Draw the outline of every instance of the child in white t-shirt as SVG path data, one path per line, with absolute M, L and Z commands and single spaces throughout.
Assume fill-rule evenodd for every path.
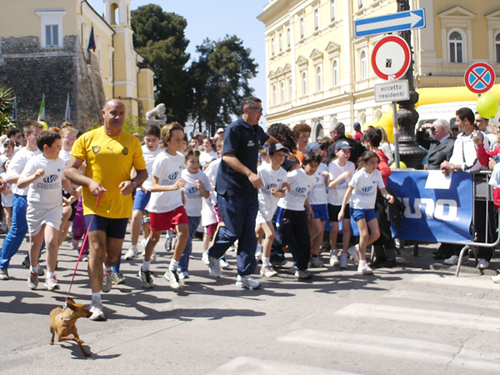
M 183 253 L 180 260 L 178 269 L 180 278 L 184 279 L 189 277 L 188 268 L 189 260 L 192 250 L 192 240 L 201 220 L 201 214 L 203 203 L 202 198 L 209 199 L 211 192 L 211 185 L 209 180 L 205 173 L 200 170 L 200 152 L 192 148 L 188 148 L 184 153 L 185 159 L 185 169 L 181 172 L 181 177 L 186 183 L 182 189 L 183 196 L 185 202 L 184 207 L 188 216 L 189 226 L 189 236 Z
M 315 184 L 316 180 L 314 176 L 321 161 L 321 156 L 312 152 L 305 153 L 302 163 L 303 169 L 294 170 L 288 173 L 287 180 L 289 187 L 284 198 L 280 198 L 278 202 L 278 210 L 276 224 L 278 228 L 277 235 L 272 247 L 273 252 L 277 255 L 283 252 L 283 246 L 288 245 L 294 259 L 294 266 L 289 270 L 299 279 L 304 279 L 311 278 L 312 274 L 307 270 L 310 256 L 310 250 L 311 246 L 307 220 L 315 217 L 307 196 L 309 192 Z
M 141 230 L 141 224 L 146 208 L 151 196 L 152 167 L 155 159 L 163 150 L 160 146 L 160 128 L 155 125 L 148 125 L 144 130 L 144 145 L 142 146 L 143 156 L 146 163 L 146 168 L 148 172 L 148 177 L 141 187 L 136 189 L 136 190 L 131 221 L 131 247 L 124 256 L 124 260 L 131 260 L 137 258 L 138 250 L 137 246 Z M 143 227 L 145 240 L 143 246 L 149 236 L 149 225 L 144 224 Z
M 320 247 L 323 240 L 326 221 L 328 220 L 328 211 L 327 206 L 328 200 L 326 188 L 329 176 L 327 164 L 320 163 L 314 176 L 316 181 L 313 187 L 308 194 L 308 198 L 314 213 L 314 218 L 309 221 L 309 227 L 311 240 L 312 254 L 310 261 L 310 267 L 323 267 L 324 265 L 320 258 Z M 307 145 L 306 152 L 313 152 L 320 155 L 323 158 L 321 146 L 318 142 L 312 142 Z
M 141 286 L 145 288 L 153 288 L 153 282 L 150 270 L 151 256 L 160 237 L 162 231 L 176 229 L 178 240 L 169 267 L 163 276 L 170 281 L 171 288 L 178 289 L 182 288 L 182 282 L 177 271 L 180 259 L 185 248 L 189 235 L 188 217 L 183 204 L 181 189 L 187 182 L 181 178 L 181 173 L 184 168 L 185 158 L 179 151 L 182 149 L 184 140 L 184 129 L 179 123 L 173 123 L 163 126 L 160 137 L 167 148 L 155 158 L 152 169 L 151 197 L 145 209 L 150 212 L 150 223 L 151 231 L 146 246 L 145 256 L 139 272 L 141 279 Z
M 349 249 L 350 235 L 350 212 L 349 201 L 347 204 L 342 224 L 343 224 L 343 250 L 339 261 L 337 254 L 337 238 L 339 230 L 339 225 L 338 214 L 341 208 L 343 199 L 348 186 L 348 183 L 355 172 L 356 168 L 354 163 L 348 160 L 351 154 L 351 147 L 347 141 L 339 141 L 335 146 L 335 154 L 338 157 L 329 164 L 329 182 L 328 186 L 330 190 L 328 194 L 328 211 L 331 224 L 330 238 L 331 250 L 330 264 L 333 266 L 339 266 L 344 269 L 348 269 L 348 250 L 352 253 L 355 262 L 359 261 L 358 251 L 355 246 Z
M 59 231 L 62 219 L 62 188 L 78 199 L 79 194 L 64 176 L 65 162 L 58 157 L 62 146 L 61 137 L 57 132 L 46 130 L 40 133 L 36 138 L 37 146 L 43 152 L 30 160 L 26 165 L 18 180 L 17 186 L 21 189 L 29 187 L 27 198 L 27 216 L 28 230 L 30 237 L 30 249 L 29 253 L 30 265 L 30 274 L 28 280 L 28 284 L 31 289 L 35 289 L 38 285 L 38 277 L 39 267 L 38 263 L 39 255 L 44 239 L 47 246 L 47 276 L 45 284 L 48 290 L 59 289 L 59 284 L 55 274 L 58 252 L 58 245 Z
M 351 216 L 356 222 L 358 226 L 360 234 L 359 249 L 359 256 L 358 273 L 367 275 L 373 273 L 366 260 L 366 248 L 374 242 L 380 236 L 380 232 L 376 214 L 374 209 L 378 187 L 382 194 L 390 203 L 394 203 L 394 197 L 387 192 L 380 171 L 376 169 L 379 162 L 379 156 L 373 151 L 365 151 L 360 158 L 360 168 L 354 175 L 350 181 L 343 200 L 341 209 L 338 215 L 338 221 L 343 220 L 346 206 L 352 192 L 352 197 L 350 210 Z
M 289 186 L 287 182 L 287 173 L 281 166 L 285 160 L 285 156 L 290 150 L 279 143 L 270 146 L 268 153 L 270 164 L 264 163 L 258 168 L 258 174 L 262 181 L 263 186 L 258 192 L 259 209 L 257 214 L 255 231 L 257 236 L 258 242 L 261 242 L 263 233 L 265 233 L 265 237 L 263 245 L 257 244 L 256 257 L 260 250 L 262 254 L 262 267 L 260 272 L 261 276 L 270 277 L 277 275 L 270 262 L 271 248 L 275 235 L 275 230 L 272 221 L 272 219 L 277 208 L 278 199 L 285 197 L 285 189 Z

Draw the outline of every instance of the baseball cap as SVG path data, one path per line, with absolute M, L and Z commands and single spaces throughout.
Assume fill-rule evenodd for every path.
M 352 149 L 352 148 L 347 141 L 343 140 L 338 142 L 337 142 L 335 146 L 335 150 L 344 149 Z
M 310 152 L 311 151 L 315 150 L 321 147 L 319 143 L 315 142 L 313 142 L 309 143 L 306 147 L 306 153 Z
M 272 144 L 269 149 L 268 154 L 270 155 L 275 152 L 278 151 L 283 151 L 286 153 L 290 152 L 290 150 L 286 147 L 284 146 L 280 143 L 275 143 L 277 144 Z
M 217 130 L 217 134 L 222 133 L 220 132 L 224 132 L 226 131 L 222 128 L 218 128 Z

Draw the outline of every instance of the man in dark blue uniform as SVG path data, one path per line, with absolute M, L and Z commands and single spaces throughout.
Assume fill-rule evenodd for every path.
M 236 285 L 252 289 L 260 288 L 261 284 L 253 279 L 250 275 L 255 271 L 256 265 L 255 253 L 257 241 L 255 233 L 255 222 L 258 209 L 257 189 L 261 188 L 263 184 L 257 173 L 258 154 L 260 146 L 266 143 L 270 145 L 278 142 L 275 138 L 271 137 L 258 125 L 262 112 L 261 100 L 254 97 L 247 97 L 241 101 L 242 116 L 225 129 L 222 158 L 216 180 L 217 201 L 219 212 L 224 223 L 217 233 L 215 238 L 214 245 L 208 250 L 209 258 L 209 271 L 212 276 L 220 277 L 220 266 L 219 259 L 235 241 L 239 240 L 237 260 L 238 275 Z

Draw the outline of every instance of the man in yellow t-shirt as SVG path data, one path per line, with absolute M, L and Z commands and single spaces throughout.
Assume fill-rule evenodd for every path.
M 110 291 L 112 283 L 112 268 L 119 260 L 128 221 L 132 213 L 133 202 L 131 193 L 145 181 L 148 175 L 140 144 L 137 138 L 123 129 L 126 112 L 124 104 L 119 100 L 113 99 L 106 102 L 102 111 L 104 126 L 86 133 L 76 140 L 71 151 L 71 158 L 65 170 L 65 176 L 74 183 L 83 186 L 83 200 L 84 212 L 87 225 L 90 250 L 90 254 L 88 271 L 92 292 L 91 310 L 93 314 L 89 319 L 96 320 L 105 320 L 102 305 L 100 291 L 106 293 Z M 85 174 L 81 174 L 78 169 L 86 162 Z M 132 167 L 138 173 L 134 179 L 130 179 Z M 102 193 L 102 197 L 95 211 L 98 196 Z

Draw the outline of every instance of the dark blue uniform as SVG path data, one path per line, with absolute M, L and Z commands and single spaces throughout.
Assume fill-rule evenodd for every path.
M 213 246 L 209 250 L 210 257 L 220 258 L 235 241 L 239 240 L 237 260 L 238 274 L 242 276 L 250 275 L 256 267 L 255 253 L 257 241 L 255 233 L 255 222 L 258 209 L 257 190 L 245 175 L 232 169 L 227 163 L 222 160 L 217 174 L 216 185 L 218 209 L 225 226 L 220 227 Z M 259 125 L 251 126 L 240 117 L 226 129 L 224 136 L 224 143 L 222 155 L 233 154 L 239 161 L 253 172 L 257 174 L 257 165 L 259 148 L 266 142 L 269 137 Z

